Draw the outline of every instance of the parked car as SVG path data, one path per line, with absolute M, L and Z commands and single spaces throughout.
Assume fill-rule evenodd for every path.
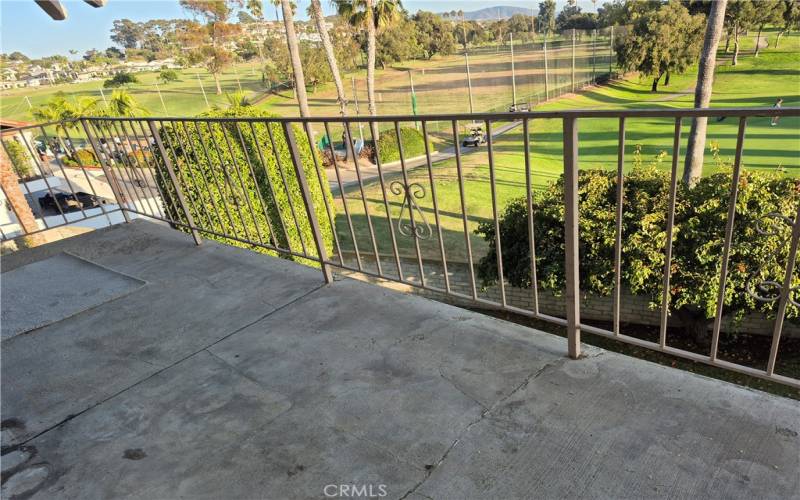
M 55 195 L 48 193 L 39 198 L 39 203 L 42 208 L 46 210 L 60 211 L 65 212 L 72 212 L 84 209 L 95 208 L 108 202 L 105 199 L 85 192 L 67 193 L 57 192 Z
M 467 147 L 478 147 L 486 143 L 486 134 L 480 126 L 472 128 L 470 135 L 463 139 L 462 146 Z

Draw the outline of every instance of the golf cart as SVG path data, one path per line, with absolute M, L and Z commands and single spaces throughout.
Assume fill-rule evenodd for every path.
M 462 140 L 462 146 L 467 147 L 478 147 L 487 143 L 486 134 L 483 130 L 481 126 L 473 126 L 470 131 L 468 136 Z
M 528 103 L 515 103 L 511 104 L 508 111 L 511 112 L 525 112 L 530 111 L 530 107 Z
M 39 198 L 39 203 L 42 208 L 46 210 L 59 211 L 64 213 L 99 207 L 101 205 L 106 203 L 105 199 L 91 194 L 79 191 L 74 194 L 70 193 L 56 192 L 55 195 L 49 193 Z

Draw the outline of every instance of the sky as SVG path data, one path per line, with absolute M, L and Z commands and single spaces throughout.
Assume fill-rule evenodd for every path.
M 109 0 L 103 8 L 94 8 L 80 0 L 61 0 L 69 15 L 65 21 L 54 21 L 31 0 L 0 0 L 0 52 L 7 53 L 19 51 L 33 58 L 57 54 L 73 57 L 68 53 L 70 49 L 77 50 L 79 55 L 92 48 L 103 50 L 114 44 L 110 39 L 110 30 L 114 20 L 126 18 L 135 21 L 142 21 L 153 19 L 191 18 L 180 6 L 178 0 Z M 538 9 L 538 1 L 502 0 L 490 3 L 483 0 L 451 0 L 445 1 L 407 0 L 402 3 L 408 11 L 427 10 L 437 12 L 456 10 L 472 11 L 491 6 L 514 6 Z M 306 10 L 311 0 L 297 0 L 297 19 L 306 19 Z M 274 19 L 274 9 L 269 1 L 265 1 L 265 16 L 269 19 Z M 333 13 L 330 1 L 322 0 L 323 9 L 328 15 Z M 585 10 L 593 10 L 591 2 L 587 0 L 577 2 Z M 564 2 L 559 1 L 559 10 Z

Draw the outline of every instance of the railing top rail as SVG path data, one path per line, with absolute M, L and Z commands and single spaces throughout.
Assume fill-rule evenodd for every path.
M 274 122 L 311 123 L 334 122 L 352 122 L 439 121 L 466 120 L 514 120 L 524 118 L 534 119 L 551 118 L 634 118 L 638 117 L 647 118 L 705 117 L 800 116 L 800 107 L 753 107 L 751 108 L 689 108 L 614 110 L 565 110 L 543 111 L 510 112 L 462 113 L 407 115 L 365 115 L 305 117 L 185 117 L 149 117 L 135 118 L 91 117 L 91 120 L 109 120 L 118 121 L 135 120 L 158 121 L 206 121 L 225 122 L 229 121 L 250 122 Z
M 3 135 L 34 128 L 46 127 L 85 119 L 95 121 L 123 121 L 196 122 L 220 122 L 323 123 L 394 122 L 467 120 L 474 121 L 512 121 L 522 119 L 603 118 L 636 118 L 721 117 L 800 117 L 800 107 L 752 107 L 750 108 L 691 108 L 645 109 L 626 110 L 622 109 L 560 110 L 546 111 L 462 113 L 409 115 L 381 115 L 377 116 L 365 115 L 350 116 L 292 117 L 204 117 L 200 116 L 188 117 L 165 116 L 129 117 L 111 117 L 103 116 L 83 117 L 60 121 L 55 121 L 2 130 Z

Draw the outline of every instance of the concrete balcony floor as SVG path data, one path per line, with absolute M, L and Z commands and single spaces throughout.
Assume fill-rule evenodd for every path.
M 800 405 L 796 402 L 586 346 L 584 360 L 568 360 L 564 339 L 450 306 L 348 279 L 323 287 L 320 271 L 283 260 L 209 242 L 197 248 L 184 233 L 139 220 L 3 257 L 3 315 L 47 324 L 23 333 L 4 329 L 2 342 L 3 498 L 324 498 L 329 485 L 372 486 L 373 497 L 404 498 L 800 498 Z M 79 283 L 94 272 L 104 275 L 87 288 Z M 69 280 L 75 280 L 71 293 L 53 294 Z

